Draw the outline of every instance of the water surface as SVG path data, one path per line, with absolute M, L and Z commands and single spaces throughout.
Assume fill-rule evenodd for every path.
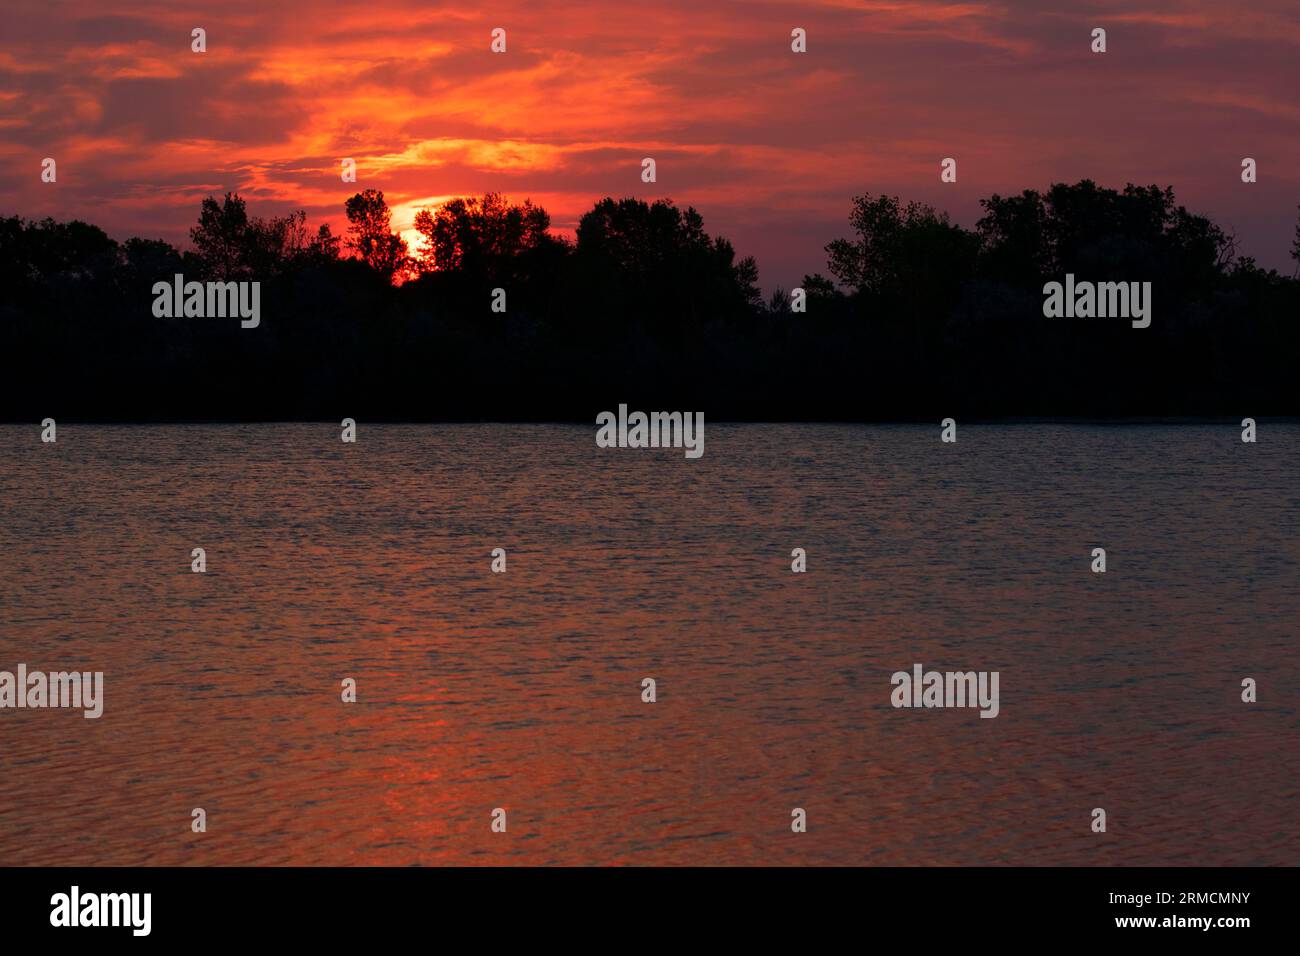
M 0 861 L 10 864 L 1298 864 L 1300 426 L 1264 424 L 1258 445 L 1243 445 L 1234 426 L 1093 427 L 1044 425 L 961 427 L 957 445 L 940 444 L 938 427 L 708 424 L 702 460 L 675 451 L 596 449 L 593 426 L 362 424 L 357 445 L 343 445 L 336 425 L 60 426 L 57 445 L 41 445 L 37 426 L 0 426 L 0 668 L 104 670 L 106 714 L 96 722 L 71 711 L 0 710 Z M 917 662 L 942 670 L 999 670 L 1002 712 L 892 709 L 889 676 Z M 1241 678 L 1259 681 L 1259 703 L 1240 702 Z M 208 573 L 190 573 L 190 548 L 206 548 Z M 1108 549 L 1108 573 L 1090 573 L 1092 548 Z M 790 573 L 791 548 L 807 549 L 808 573 Z M 492 548 L 507 548 L 507 574 L 490 573 Z M 1091 808 L 1107 809 L 1108 833 L 1090 832 Z M 207 809 L 208 833 L 191 833 L 191 808 Z M 357 680 L 359 703 L 341 703 L 340 680 Z M 808 833 L 789 831 L 793 807 L 807 809 Z M 508 810 L 507 833 L 489 831 L 493 808 Z M 641 702 L 642 678 L 657 680 L 658 702 Z

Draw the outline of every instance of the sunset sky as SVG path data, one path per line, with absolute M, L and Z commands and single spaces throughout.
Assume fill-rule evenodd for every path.
M 399 228 L 409 231 L 415 210 L 450 197 L 492 190 L 545 205 L 558 232 L 571 232 L 579 216 L 603 195 L 666 198 L 698 207 L 710 232 L 731 237 L 741 255 L 756 255 L 764 288 L 796 285 L 805 272 L 825 271 L 824 244 L 842 234 L 852 195 L 885 192 L 932 203 L 973 226 L 979 197 L 1086 178 L 1120 188 L 1128 181 L 1173 186 L 1181 202 L 1236 232 L 1242 253 L 1286 272 L 1300 196 L 1300 5 L 1296 0 L 1135 0 L 1071 3 L 1066 14 L 1039 0 L 945 3 L 820 0 L 816 2 L 500 2 L 481 5 L 408 0 L 353 2 L 6 0 L 0 35 L 0 214 L 91 220 L 119 239 L 138 234 L 184 244 L 204 195 L 238 190 L 256 216 L 305 209 L 310 223 L 343 224 L 343 199 L 368 186 L 385 192 Z M 940 184 L 939 161 L 950 155 L 958 160 L 958 183 Z M 1259 161 L 1259 183 L 1242 184 L 1239 163 L 1247 155 Z M 58 183 L 42 184 L 39 164 L 48 155 L 58 162 Z M 1107 28 L 1109 52 L 1090 53 L 1090 30 Z M 357 184 L 339 181 L 342 157 L 358 160 Z M 507 29 L 508 53 L 489 52 L 492 28 Z M 640 160 L 657 159 L 658 183 L 641 183 Z M 191 53 L 190 30 L 207 30 L 208 53 Z M 808 53 L 789 50 L 793 27 L 807 30 Z

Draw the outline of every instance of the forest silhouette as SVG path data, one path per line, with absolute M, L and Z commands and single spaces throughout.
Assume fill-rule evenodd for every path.
M 851 203 L 847 235 L 826 245 L 828 275 L 805 276 L 806 311 L 794 311 L 788 291 L 761 296 L 756 263 L 706 231 L 700 213 L 667 200 L 601 199 L 581 218 L 573 240 L 554 235 L 545 209 L 492 194 L 456 199 L 416 216 L 423 243 L 413 252 L 395 231 L 382 193 L 369 189 L 346 200 L 347 232 L 308 228 L 303 212 L 266 219 L 251 216 L 240 196 L 208 197 L 184 251 L 160 240 L 132 238 L 120 243 L 87 222 L 0 218 L 0 416 L 9 421 L 70 420 L 583 420 L 625 401 L 633 408 L 702 410 L 709 420 L 913 420 L 1063 417 L 1091 418 L 1293 416 L 1300 412 L 1294 369 L 1300 338 L 1300 280 L 1258 267 L 1220 226 L 1177 205 L 1171 188 L 1129 186 L 1117 191 L 1087 181 L 982 200 L 983 217 L 967 230 L 930 206 L 885 195 L 860 195 Z M 1090 281 L 1151 282 L 1153 322 L 1139 331 L 1122 319 L 1050 319 L 1043 316 L 1043 286 L 1070 273 Z M 262 324 L 250 330 L 231 318 L 155 318 L 153 286 L 180 274 L 188 281 L 260 281 Z M 492 311 L 495 289 L 505 290 L 505 312 Z M 1300 226 L 1291 255 L 1300 263 Z

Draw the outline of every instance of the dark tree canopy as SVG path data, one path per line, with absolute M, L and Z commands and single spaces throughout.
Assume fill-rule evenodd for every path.
M 408 268 L 409 262 L 407 245 L 400 235 L 391 231 L 391 213 L 381 191 L 368 189 L 348 199 L 344 207 L 349 223 L 347 245 L 368 266 L 388 278 L 402 275 Z
M 415 220 L 415 228 L 421 233 L 426 245 L 420 262 L 425 269 L 475 271 L 490 275 L 507 275 L 514 260 L 557 240 L 549 234 L 550 218 L 546 211 L 527 200 L 521 205 L 512 204 L 499 194 L 489 193 L 480 198 L 455 198 L 435 210 L 420 210 Z
M 642 200 L 604 198 L 579 221 L 575 253 L 579 275 L 609 307 L 671 325 L 692 324 L 757 308 L 760 302 L 757 265 L 751 257 L 736 260 L 734 248 L 727 239 L 710 237 L 704 230 L 703 219 L 694 208 L 680 209 L 667 199 L 648 203 Z
M 305 212 L 299 210 L 282 217 L 250 218 L 247 214 L 245 201 L 236 194 L 227 193 L 221 202 L 210 196 L 202 201 L 198 224 L 189 231 L 201 278 L 224 280 L 267 278 L 274 277 L 304 262 L 338 258 L 339 243 L 327 224 L 321 225 L 314 237 L 306 227 Z
M 202 201 L 188 251 L 149 237 L 117 242 L 90 223 L 0 219 L 0 406 L 11 420 L 200 418 L 582 419 L 625 401 L 642 407 L 703 409 L 710 418 L 875 419 L 1002 416 L 1295 415 L 1300 409 L 1291 366 L 1300 344 L 1300 283 L 1237 255 L 1232 235 L 1178 204 L 1171 190 L 1148 185 L 1111 189 L 1086 181 L 984 199 L 982 217 L 968 230 L 926 204 L 864 193 L 849 204 L 848 234 L 827 244 L 827 272 L 761 299 L 756 263 L 707 230 L 699 212 L 662 200 L 601 198 L 580 220 L 572 243 L 552 233 L 545 209 L 496 194 L 455 199 L 416 218 L 425 244 L 413 264 L 381 192 L 369 189 L 346 200 L 346 244 L 324 224 L 312 231 L 302 211 L 265 219 L 252 216 L 236 193 Z M 1044 284 L 1070 273 L 1090 281 L 1151 282 L 1154 322 L 1139 332 L 1126 322 L 1046 319 L 1042 309 Z M 188 279 L 255 280 L 262 285 L 261 325 L 254 331 L 220 318 L 158 319 L 151 310 L 153 284 L 179 273 Z M 492 309 L 498 289 L 509 297 L 505 311 Z M 1300 226 L 1291 253 L 1300 265 Z
M 977 225 L 988 262 L 987 273 L 1009 278 L 1039 278 L 1073 270 L 1116 269 L 1122 261 L 1136 268 L 1167 268 L 1175 264 L 1184 272 L 1204 276 L 1224 268 L 1234 253 L 1232 239 L 1206 218 L 1193 215 L 1176 203 L 1171 188 L 1127 186 L 1121 191 L 1105 189 L 1087 180 L 1074 185 L 1054 184 L 1045 195 L 1029 189 L 1017 197 L 1004 198 L 995 195 L 981 203 L 986 213 Z
M 1300 276 L 1300 221 L 1298 221 L 1296 228 L 1294 241 L 1290 253 L 1290 257 L 1296 260 L 1297 263 L 1295 275 Z M 1300 211 L 1300 204 L 1296 207 Z

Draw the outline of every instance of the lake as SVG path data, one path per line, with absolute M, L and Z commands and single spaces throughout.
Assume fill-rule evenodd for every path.
M 104 426 L 59 424 L 57 444 L 42 444 L 38 425 L 0 426 L 0 669 L 103 671 L 103 717 L 62 709 L 0 709 L 0 862 L 7 864 L 753 864 L 1300 865 L 1300 758 L 1300 425 L 1262 422 L 1257 444 L 1242 444 L 1237 425 L 960 425 L 957 444 L 940 443 L 939 426 L 707 425 L 706 452 L 596 448 L 594 425 L 370 425 L 361 421 L 356 444 L 342 444 L 338 424 Z M 924 668 L 1000 673 L 1000 713 L 992 720 L 969 708 L 893 708 L 891 673 Z M 792 573 L 792 549 L 805 548 L 807 573 Z M 194 547 L 206 550 L 206 574 L 190 571 Z M 1242 702 L 1242 679 L 1257 681 L 1258 702 Z M 207 832 L 191 831 L 192 809 L 206 810 Z M 793 809 L 806 811 L 807 833 L 791 832 Z M 493 548 L 506 549 L 506 573 L 492 572 Z M 1106 810 L 1107 832 L 1092 832 L 1093 808 Z M 1091 571 L 1095 547 L 1106 549 L 1106 573 Z M 491 830 L 493 809 L 507 811 L 506 833 Z M 655 679 L 655 702 L 642 701 L 642 679 Z M 340 699 L 346 678 L 356 681 L 356 703 Z

